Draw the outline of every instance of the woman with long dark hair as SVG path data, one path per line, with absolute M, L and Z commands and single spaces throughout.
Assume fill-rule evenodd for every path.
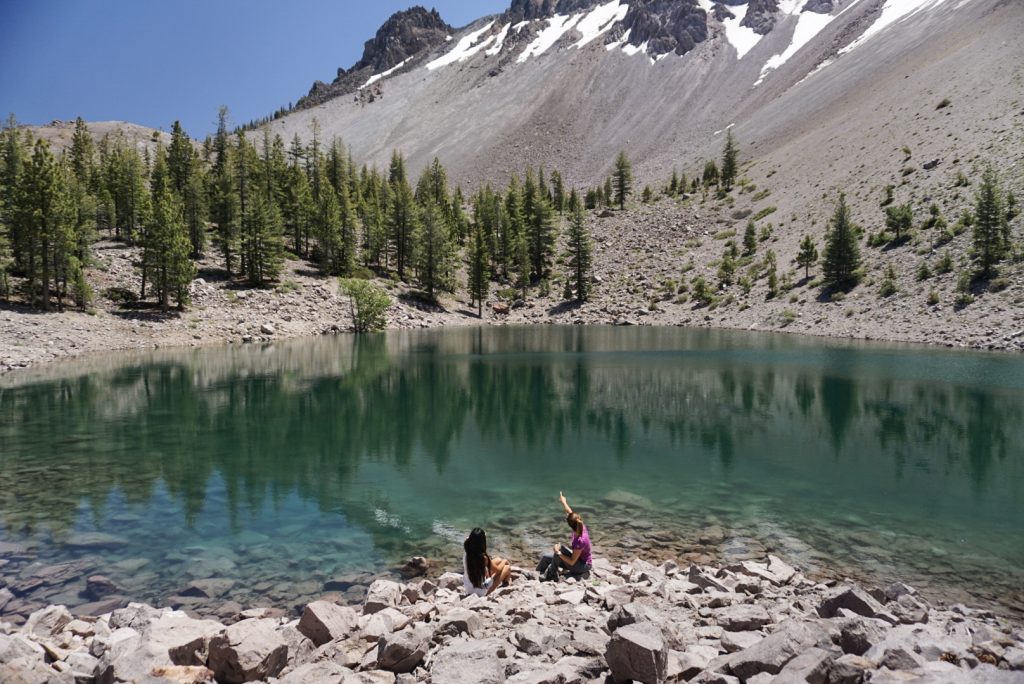
M 588 531 L 581 516 L 573 511 L 568 504 L 565 496 L 560 492 L 559 499 L 566 514 L 566 521 L 572 531 L 572 535 L 568 546 L 561 544 L 554 545 L 552 553 L 547 553 L 543 555 L 537 567 L 537 571 L 540 575 L 542 580 L 557 580 L 559 576 L 559 570 L 565 570 L 569 576 L 581 577 L 592 569 L 592 549 Z
M 488 596 L 501 586 L 508 583 L 511 577 L 511 565 L 507 560 L 497 557 L 491 558 L 487 552 L 486 534 L 482 528 L 474 528 L 464 543 L 464 589 L 467 595 L 472 594 L 483 597 Z

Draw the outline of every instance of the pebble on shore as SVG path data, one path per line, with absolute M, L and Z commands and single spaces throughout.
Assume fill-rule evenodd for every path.
M 514 583 L 487 599 L 461 595 L 462 577 L 453 573 L 401 583 L 380 578 L 371 585 L 361 609 L 322 600 L 305 605 L 299 617 L 280 617 L 272 610 L 248 609 L 222 622 L 134 603 L 96 618 L 73 616 L 63 605 L 34 612 L 21 628 L 0 621 L 0 682 L 178 682 L 338 682 L 346 684 L 472 683 L 565 684 L 580 682 L 692 682 L 722 684 L 904 682 L 1024 682 L 1024 628 L 992 613 L 959 606 L 933 607 L 903 583 L 869 591 L 851 582 L 817 583 L 775 556 L 763 562 L 747 561 L 719 567 L 694 565 L 684 568 L 670 560 L 658 566 L 638 559 L 617 567 L 599 558 L 589 578 L 541 584 L 531 572 L 518 570 Z

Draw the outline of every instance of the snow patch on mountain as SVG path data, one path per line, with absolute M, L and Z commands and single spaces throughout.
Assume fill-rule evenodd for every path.
M 494 41 L 495 36 L 490 36 L 481 42 L 479 38 L 493 27 L 494 22 L 492 21 L 480 29 L 469 34 L 462 38 L 451 51 L 426 65 L 426 69 L 432 71 L 450 64 L 467 60 Z
M 501 52 L 505 40 L 511 27 L 511 24 L 505 24 L 498 34 L 493 46 L 485 51 L 485 55 L 492 56 L 499 54 Z
M 805 12 L 800 15 L 789 45 L 783 52 L 770 57 L 762 68 L 759 78 L 755 83 L 755 87 L 762 82 L 769 72 L 782 66 L 826 27 L 835 17 L 829 15 L 812 12 Z
M 578 14 L 576 15 L 556 15 L 548 20 L 548 26 L 540 32 L 537 36 L 517 59 L 517 63 L 524 63 L 531 57 L 541 55 L 551 47 L 566 33 L 575 26 L 584 15 Z
M 583 47 L 608 31 L 617 23 L 624 19 L 629 9 L 629 5 L 618 0 L 611 0 L 611 2 L 598 6 L 577 23 L 576 29 L 583 37 L 573 45 L 578 49 Z
M 722 23 L 725 29 L 726 38 L 736 50 L 738 60 L 740 60 L 761 41 L 762 36 L 752 29 L 741 24 L 748 10 L 748 5 L 737 5 L 729 8 L 734 15 L 733 19 L 725 19 Z
M 372 76 L 361 86 L 358 88 L 361 90 L 384 78 L 396 72 L 413 59 L 409 58 L 404 60 L 395 66 L 383 72 Z
M 947 0 L 887 0 L 880 15 L 868 29 L 855 40 L 840 51 L 840 55 L 846 54 L 867 42 L 890 26 L 925 10 L 934 8 L 944 3 Z M 971 0 L 962 0 L 960 6 Z

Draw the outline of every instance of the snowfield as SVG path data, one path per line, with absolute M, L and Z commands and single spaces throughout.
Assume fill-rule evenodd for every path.
M 537 36 L 517 59 L 517 63 L 524 63 L 531 57 L 538 56 L 544 53 L 551 47 L 585 15 L 578 14 L 576 15 L 556 15 L 548 20 L 548 26 L 540 32 Z
M 478 43 L 481 36 L 494 26 L 493 20 L 482 28 L 467 35 L 461 39 L 451 51 L 426 65 L 426 69 L 432 71 L 454 63 L 467 60 L 494 41 L 495 36 L 491 36 Z
M 605 4 L 598 6 L 577 23 L 576 29 L 582 34 L 582 38 L 573 45 L 572 47 L 581 48 L 607 32 L 617 23 L 624 19 L 630 6 L 624 2 L 620 4 L 619 0 L 613 0 Z

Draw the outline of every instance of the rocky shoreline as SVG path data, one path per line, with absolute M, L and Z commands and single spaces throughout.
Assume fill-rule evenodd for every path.
M 0 680 L 6 683 L 217 682 L 341 682 L 346 684 L 471 683 L 568 684 L 578 682 L 690 682 L 725 684 L 903 682 L 1024 682 L 1024 626 L 991 613 L 962 606 L 934 607 L 903 583 L 867 590 L 850 581 L 817 582 L 775 556 L 720 566 L 681 566 L 670 560 L 657 566 L 639 559 L 616 566 L 599 558 L 589 578 L 541 584 L 534 573 L 517 568 L 515 582 L 486 599 L 462 596 L 462 576 L 454 573 L 408 581 L 376 580 L 360 606 L 344 606 L 329 600 L 313 601 L 291 616 L 266 608 L 240 611 L 222 621 L 198 618 L 186 612 L 134 603 L 97 617 L 75 617 L 64 606 L 51 606 L 33 613 L 21 628 L 0 620 Z

